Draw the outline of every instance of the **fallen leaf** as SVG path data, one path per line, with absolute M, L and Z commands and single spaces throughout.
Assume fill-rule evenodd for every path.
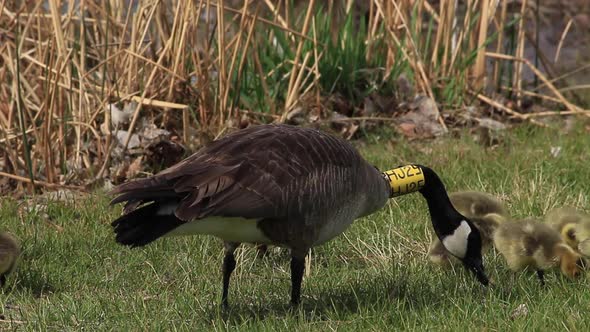
M 138 103 L 132 102 L 125 105 L 124 109 L 120 109 L 117 105 L 117 103 L 113 103 L 105 105 L 105 110 L 111 114 L 111 124 L 115 127 L 119 127 L 122 125 L 129 123 L 129 121 L 135 109 L 130 107 L 136 107 Z
M 514 320 L 518 318 L 527 316 L 529 312 L 527 305 L 524 303 L 523 303 L 516 307 L 516 309 L 512 312 L 511 317 L 511 319 Z
M 409 138 L 413 138 L 417 137 L 416 130 L 416 124 L 412 123 L 402 123 L 397 126 L 397 127 L 401 133 L 405 136 Z
M 286 116 L 287 123 L 296 125 L 300 125 L 306 122 L 306 113 L 307 113 L 303 107 L 298 106 L 289 111 Z
M 409 101 L 409 100 L 412 96 L 414 92 L 413 86 L 405 74 L 401 73 L 396 80 L 396 87 L 401 100 Z
M 142 169 L 142 166 L 143 156 L 140 156 L 134 160 L 129 166 L 126 170 L 125 178 L 130 179 L 136 177 Z
M 129 149 L 133 149 L 139 147 L 141 142 L 140 141 L 139 135 L 135 134 L 132 134 L 127 147 Z M 123 146 L 127 139 L 128 133 L 128 131 L 124 130 L 118 130 L 116 134 L 117 139 L 120 146 Z
M 157 128 L 156 124 L 151 123 L 153 124 L 147 124 L 143 129 L 141 133 L 141 135 L 143 139 L 148 141 L 152 141 L 158 138 L 163 138 L 161 137 L 167 138 L 170 136 L 170 132 L 168 130 Z
M 493 130 L 498 130 L 496 131 L 504 130 L 507 128 L 504 124 L 498 121 L 494 120 L 490 118 L 480 118 L 482 119 L 478 119 L 479 125 L 481 127 Z
M 418 96 L 410 107 L 412 109 L 407 113 L 399 117 L 398 127 L 403 124 L 410 124 L 415 126 L 413 137 L 436 137 L 447 133 L 446 128 L 442 126 L 438 119 L 439 115 L 438 108 L 434 100 L 425 96 Z M 402 131 L 404 134 L 410 127 L 406 125 Z

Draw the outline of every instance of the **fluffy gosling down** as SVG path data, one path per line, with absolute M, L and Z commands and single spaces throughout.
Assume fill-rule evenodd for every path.
M 449 195 L 451 203 L 455 208 L 459 212 L 470 219 L 480 232 L 482 240 L 482 249 L 484 253 L 491 247 L 493 234 L 499 225 L 505 221 L 508 215 L 503 203 L 497 198 L 489 194 L 475 191 L 461 191 L 459 192 L 454 192 Z M 449 265 L 452 261 L 452 256 L 437 237 L 433 237 L 428 252 L 429 259 L 435 264 L 445 266 Z
M 570 207 L 563 207 L 552 210 L 545 216 L 545 222 L 550 225 L 559 232 L 568 245 L 579 252 L 587 258 L 590 258 L 590 215 Z
M 508 217 L 508 213 L 503 202 L 495 196 L 484 192 L 474 191 L 457 191 L 459 192 L 454 192 L 449 195 L 452 204 L 459 212 L 468 217 L 481 216 L 492 213 L 498 214 L 502 216 Z
M 124 214 L 112 223 L 117 242 L 132 247 L 144 246 L 163 236 L 203 234 L 217 236 L 225 242 L 225 253 L 222 266 L 222 305 L 227 305 L 229 281 L 236 264 L 234 252 L 240 243 L 270 244 L 288 248 L 291 252 L 291 304 L 298 304 L 306 255 L 310 248 L 326 242 L 345 231 L 355 219 L 371 214 L 384 206 L 389 198 L 419 191 L 427 202 L 433 227 L 449 251 L 459 258 L 481 283 L 487 284 L 481 256 L 481 240 L 479 232 L 468 219 L 455 210 L 451 204 L 444 186 L 437 174 L 427 166 L 409 165 L 382 172 L 364 160 L 350 143 L 317 130 L 285 125 L 262 125 L 247 128 L 230 134 L 212 143 L 181 162 L 151 177 L 126 183 L 115 188 L 113 203 L 125 202 Z
M 21 251 L 20 242 L 9 232 L 0 232 L 0 287 L 4 286 L 4 285 L 9 274 L 11 274 L 16 268 Z
M 561 238 L 559 233 L 546 224 L 532 219 L 526 219 L 519 221 L 507 221 L 501 224 L 494 234 L 493 239 L 495 247 L 505 259 L 510 269 L 516 272 L 528 268 L 536 270 L 541 284 L 544 284 L 544 271 L 554 267 L 559 266 L 563 274 L 570 278 L 575 278 L 581 275 L 583 264 L 582 257 L 564 242 Z

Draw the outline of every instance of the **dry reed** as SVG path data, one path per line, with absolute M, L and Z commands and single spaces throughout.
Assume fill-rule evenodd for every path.
M 145 118 L 160 127 L 176 127 L 185 143 L 194 138 L 194 129 L 216 136 L 244 115 L 267 120 L 284 121 L 288 112 L 304 102 L 322 103 L 321 73 L 318 65 L 325 53 L 325 46 L 319 42 L 316 10 L 328 11 L 325 15 L 337 17 L 336 12 L 350 9 L 354 2 L 329 1 L 326 8 L 320 9 L 316 2 L 296 1 L 294 6 L 285 5 L 285 1 L 175 0 L 163 1 L 143 0 L 129 1 L 126 6 L 116 1 L 66 1 L 50 0 L 45 2 L 23 1 L 0 1 L 0 152 L 5 168 L 14 173 L 10 178 L 28 186 L 82 185 L 107 175 L 117 131 L 123 129 L 129 131 L 121 145 L 127 148 L 141 118 Z M 516 68 L 510 82 L 501 85 L 518 95 L 541 95 L 540 91 L 526 91 L 522 81 L 522 67 L 530 67 L 540 79 L 547 91 L 547 99 L 560 104 L 571 114 L 589 115 L 586 111 L 567 100 L 554 83 L 523 57 L 525 40 L 524 21 L 529 10 L 528 1 L 521 1 L 515 54 L 502 54 L 503 32 L 508 25 L 507 3 L 490 0 L 468 1 L 465 13 L 459 17 L 457 0 L 442 1 L 436 6 L 425 0 L 405 0 L 395 1 L 373 0 L 367 6 L 367 60 L 386 53 L 385 80 L 392 80 L 390 68 L 405 62 L 418 91 L 434 98 L 443 94 L 455 95 L 470 91 L 481 101 L 521 119 L 536 122 L 531 115 L 522 115 L 483 92 L 487 61 L 493 59 L 493 84 L 500 82 L 502 62 L 512 62 Z M 283 62 L 272 68 L 262 65 L 259 43 L 271 43 L 277 32 L 283 32 L 290 49 Z M 240 84 L 246 77 L 260 79 L 261 93 L 269 112 L 242 108 L 239 101 Z M 111 104 L 135 102 L 130 122 L 121 126 L 111 123 Z M 270 77 L 289 67 L 284 100 L 273 95 Z M 463 106 L 463 100 L 450 98 L 440 102 L 453 109 Z M 253 63 L 253 73 L 244 73 L 246 62 Z M 491 31 L 500 31 L 494 45 Z M 385 53 L 378 53 L 378 47 L 386 47 Z M 490 42 L 495 51 L 489 53 Z M 338 21 L 331 25 L 339 29 Z

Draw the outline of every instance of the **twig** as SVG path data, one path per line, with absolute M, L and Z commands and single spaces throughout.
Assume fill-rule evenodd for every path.
M 583 114 L 586 115 L 590 114 L 590 111 L 543 111 L 545 112 L 540 112 L 525 114 L 524 117 L 528 119 L 528 118 L 537 117 L 556 116 L 577 115 Z
M 522 59 L 524 58 L 525 38 L 525 33 L 524 24 L 527 5 L 527 0 L 522 0 L 518 28 L 518 32 L 516 54 L 517 58 Z M 522 62 L 517 62 L 515 67 L 514 74 L 514 79 L 513 83 L 515 83 L 518 91 L 522 90 L 522 81 L 523 71 Z M 521 101 L 520 94 L 517 93 L 517 104 L 519 108 L 521 105 Z
M 243 113 L 244 114 L 262 116 L 267 117 L 275 119 L 279 119 L 280 117 L 280 116 L 273 114 L 261 112 L 252 111 L 248 110 L 238 110 L 239 113 Z
M 574 19 L 570 18 L 566 26 L 563 31 L 560 39 L 558 45 L 555 55 L 554 59 L 554 63 L 556 63 L 558 61 L 565 38 L 571 27 Z
M 281 29 L 297 36 L 301 38 L 306 39 L 309 41 L 314 41 L 308 36 L 300 32 L 281 25 L 277 23 L 263 18 L 259 16 L 257 17 L 254 15 L 248 13 L 247 16 L 251 19 L 255 19 L 258 21 L 277 28 Z M 241 14 L 241 11 L 237 9 L 225 6 L 223 6 L 223 9 L 237 14 Z M 213 1 L 209 4 L 213 7 L 217 7 L 219 5 Z M 325 47 L 325 44 L 321 44 L 322 47 Z
M 36 185 L 40 185 L 49 188 L 62 188 L 81 191 L 85 192 L 86 191 L 84 187 L 82 186 L 71 185 L 59 184 L 49 183 L 44 181 L 38 180 L 34 180 L 34 184 Z M 16 175 L 0 171 L 0 177 L 6 177 L 20 182 L 31 183 L 32 183 L 31 179 Z
M 16 138 L 23 136 L 23 135 L 22 131 L 21 133 L 12 134 L 0 139 L 0 143 L 5 143 Z M 30 128 L 26 130 L 25 133 L 28 134 L 34 131 L 36 129 L 32 128 Z
M 0 319 L 0 323 L 9 323 L 20 324 L 24 324 L 27 322 L 23 321 L 15 320 L 10 320 Z
M 547 87 L 560 101 L 569 111 L 580 111 L 579 107 L 570 103 L 559 91 L 539 70 L 532 65 L 528 59 L 524 58 L 520 58 L 508 55 L 494 53 L 492 52 L 487 52 L 486 56 L 499 59 L 517 61 L 526 64 L 543 82 Z
M 578 90 L 585 89 L 590 89 L 590 84 L 582 84 L 578 85 L 576 85 L 565 87 L 558 90 L 561 92 L 565 92 Z
M 378 117 L 348 117 L 350 118 L 335 119 L 331 119 L 321 120 L 317 122 L 322 123 L 347 122 L 358 121 L 385 121 L 394 122 L 398 120 L 396 118 Z
M 528 120 L 532 123 L 539 126 L 544 127 L 549 127 L 545 124 L 537 121 L 536 120 L 527 118 L 526 116 L 521 113 L 517 112 L 506 106 L 487 97 L 481 94 L 477 94 L 477 98 L 484 102 L 509 114 L 522 120 Z

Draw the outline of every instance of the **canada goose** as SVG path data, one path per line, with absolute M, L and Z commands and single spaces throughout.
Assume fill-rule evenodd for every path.
M 3 231 L 5 232 L 0 232 L 0 287 L 5 285 L 6 280 L 8 275 L 14 271 L 17 265 L 19 256 L 21 251 L 19 242 L 11 233 Z
M 514 271 L 522 270 L 528 267 L 536 270 L 540 282 L 544 285 L 544 270 L 557 266 L 561 268 L 562 273 L 571 278 L 577 277 L 581 274 L 581 270 L 583 265 L 582 257 L 566 244 L 561 238 L 558 232 L 549 226 L 545 224 L 532 219 L 526 219 L 519 221 L 507 221 L 501 224 L 494 234 L 493 239 L 495 248 L 502 254 L 507 262 L 508 266 Z
M 482 249 L 484 252 L 492 245 L 492 236 L 495 229 L 506 219 L 508 215 L 503 203 L 497 198 L 487 193 L 475 191 L 460 191 L 449 194 L 450 201 L 457 211 L 470 219 L 480 232 L 482 240 Z M 451 256 L 437 237 L 433 237 L 428 252 L 428 256 L 431 261 L 438 265 L 448 265 L 451 261 Z
M 590 257 L 590 215 L 570 207 L 563 207 L 552 210 L 545 217 L 546 222 L 559 232 L 566 243 L 586 257 Z
M 419 191 L 427 202 L 433 226 L 442 243 L 473 272 L 481 283 L 487 284 L 481 256 L 481 239 L 478 231 L 469 220 L 457 212 L 451 205 L 443 183 L 434 171 L 425 166 L 409 165 L 382 172 L 366 162 L 348 142 L 314 129 L 282 125 L 262 125 L 239 130 L 214 142 L 177 164 L 151 177 L 126 183 L 113 189 L 114 198 L 110 204 L 125 202 L 124 215 L 112 222 L 117 242 L 132 247 L 143 246 L 165 235 L 181 235 L 204 234 L 217 236 L 225 242 L 225 255 L 222 266 L 223 280 L 222 304 L 226 307 L 230 276 L 236 265 L 234 251 L 241 242 L 282 246 L 291 250 L 291 304 L 299 303 L 305 257 L 310 248 L 330 240 L 344 231 L 357 218 L 371 214 L 384 206 L 388 198 Z

